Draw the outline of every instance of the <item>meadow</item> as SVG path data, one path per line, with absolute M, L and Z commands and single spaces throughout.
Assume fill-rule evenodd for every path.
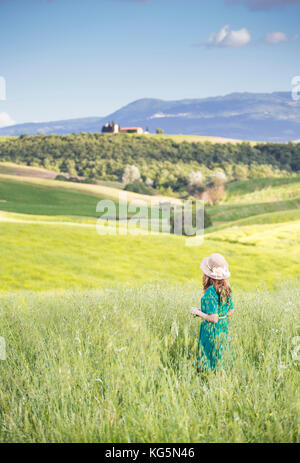
M 98 234 L 96 228 L 96 203 L 101 198 L 111 197 L 111 188 L 105 185 L 85 185 L 38 178 L 20 177 L 7 172 L 0 175 L 0 201 L 0 225 L 1 251 L 0 282 L 0 335 L 6 342 L 6 360 L 0 362 L 0 442 L 299 442 L 299 349 L 300 241 L 299 178 L 258 179 L 229 183 L 225 200 L 209 209 L 214 225 L 207 229 L 202 246 L 186 246 L 194 239 L 164 234 L 141 235 Z M 196 372 L 197 346 L 200 322 L 189 315 L 189 306 L 199 306 L 202 293 L 199 264 L 202 258 L 217 250 L 229 259 L 236 312 L 230 322 L 234 360 L 229 356 L 224 371 L 204 376 Z M 104 232 L 104 223 L 97 230 Z
M 34 201 L 39 202 L 39 192 L 43 189 L 47 191 L 54 190 L 54 192 L 66 191 L 71 193 L 74 192 L 86 195 L 87 194 L 94 197 L 102 199 L 109 199 L 113 201 L 119 201 L 119 196 L 122 192 L 121 183 L 118 184 L 118 188 L 107 185 L 113 182 L 103 182 L 103 184 L 87 184 L 56 180 L 31 176 L 18 176 L 14 174 L 0 174 L 0 180 L 3 189 L 8 182 L 18 184 L 14 186 L 21 192 L 26 190 L 29 191 L 27 185 L 35 189 L 37 196 Z M 180 202 L 177 198 L 158 195 L 152 196 L 144 194 L 140 194 L 126 190 L 128 201 L 144 200 L 149 204 L 154 201 L 158 203 L 167 200 L 172 203 L 176 203 Z M 54 205 L 57 203 L 50 199 L 49 204 Z M 70 215 L 69 207 L 67 207 L 65 213 Z M 2 209 L 6 206 L 1 206 Z M 19 207 L 23 207 L 20 204 Z
M 96 217 L 96 206 L 101 197 L 89 194 L 84 194 L 77 191 L 70 191 L 59 187 L 59 181 L 57 188 L 45 187 L 41 184 L 37 185 L 23 183 L 21 177 L 19 181 L 13 181 L 2 178 L 0 184 L 0 199 L 3 203 L 0 203 L 1 210 L 9 212 L 14 212 L 33 215 L 64 215 L 75 216 Z
M 259 220 L 259 216 L 263 215 L 268 223 L 268 213 L 272 223 L 271 214 L 273 215 L 286 212 L 286 217 L 293 216 L 300 219 L 300 178 L 298 176 L 287 178 L 269 178 L 244 180 L 228 183 L 226 190 L 226 197 L 218 204 L 212 207 L 208 207 L 207 210 L 212 218 L 213 222 L 228 222 L 250 218 Z
M 96 204 L 101 199 L 109 199 L 118 202 L 122 184 L 108 187 L 109 181 L 98 185 L 75 183 L 45 178 L 51 171 L 36 168 L 26 167 L 26 175 L 19 175 L 25 171 L 15 164 L 0 163 L 0 210 L 37 215 L 55 215 L 97 217 Z M 296 218 L 300 203 L 300 176 L 268 178 L 260 178 L 230 182 L 226 186 L 226 195 L 220 203 L 212 207 L 206 206 L 214 224 L 222 222 L 229 222 L 265 214 L 294 211 Z M 134 201 L 142 199 L 148 203 L 170 201 L 177 204 L 181 201 L 177 198 L 157 195 L 153 196 L 143 195 L 126 191 L 128 201 Z
M 0 362 L 1 378 L 0 441 L 5 442 L 225 442 L 299 442 L 299 364 L 295 359 L 295 346 L 299 290 L 299 284 L 286 285 L 271 292 L 264 288 L 246 292 L 236 291 L 236 313 L 230 322 L 234 362 L 227 358 L 227 369 L 216 374 L 200 375 L 196 372 L 196 366 L 199 320 L 192 318 L 188 310 L 191 305 L 199 305 L 201 294 L 200 285 L 150 283 L 136 288 L 121 285 L 98 290 L 36 293 L 32 292 L 13 292 L 0 296 L 1 311 L 0 316 L 1 334 L 6 340 L 7 360 Z
M 56 288 L 96 288 L 103 287 L 112 282 L 139 284 L 149 281 L 167 280 L 177 282 L 199 281 L 199 261 L 216 249 L 228 256 L 233 270 L 232 283 L 245 290 L 263 283 L 270 287 L 276 286 L 283 274 L 287 280 L 299 275 L 300 242 L 299 238 L 300 211 L 297 206 L 300 182 L 293 179 L 280 179 L 272 188 L 267 181 L 257 181 L 257 189 L 253 191 L 253 185 L 246 187 L 243 182 L 234 182 L 236 195 L 229 191 L 228 197 L 219 205 L 209 209 L 214 226 L 206 230 L 204 242 L 201 246 L 187 246 L 185 237 L 163 234 L 136 235 L 132 234 L 122 235 L 98 234 L 96 228 L 96 203 L 102 198 L 80 188 L 86 185 L 77 184 L 69 190 L 70 182 L 6 175 L 0 181 L 0 200 L 5 201 L 0 203 L 0 228 L 2 259 L 0 268 L 1 292 L 22 289 L 43 291 Z M 275 212 L 265 213 L 265 204 L 275 208 Z M 272 201 L 272 194 L 283 201 Z M 104 233 L 104 224 L 97 229 Z M 267 272 L 264 268 L 267 261 L 268 265 Z

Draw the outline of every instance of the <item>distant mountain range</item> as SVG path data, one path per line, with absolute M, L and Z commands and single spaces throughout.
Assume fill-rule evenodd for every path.
M 103 124 L 112 120 L 122 126 L 140 126 L 154 132 L 157 128 L 161 128 L 168 134 L 178 134 L 201 135 L 262 141 L 285 142 L 300 139 L 300 101 L 293 101 L 290 92 L 275 92 L 270 94 L 264 93 L 233 93 L 228 95 L 198 99 L 187 99 L 175 101 L 168 101 L 146 98 L 135 101 L 104 117 L 94 117 L 39 123 L 27 123 L 0 128 L 0 136 L 17 136 L 25 133 L 32 135 L 41 133 L 48 134 L 65 134 L 85 132 L 100 132 Z

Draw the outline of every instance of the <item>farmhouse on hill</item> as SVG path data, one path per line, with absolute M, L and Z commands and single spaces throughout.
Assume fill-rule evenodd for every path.
M 111 124 L 107 122 L 102 128 L 102 133 L 119 133 L 120 127 L 117 123 L 116 125 L 113 121 Z
M 116 124 L 113 122 L 109 123 L 106 123 L 102 128 L 102 133 L 128 133 L 143 134 L 144 132 L 144 130 L 140 127 L 127 127 L 121 128 L 119 124 Z
M 144 132 L 144 130 L 140 127 L 127 127 L 123 128 L 120 128 L 120 133 L 130 133 L 143 134 Z

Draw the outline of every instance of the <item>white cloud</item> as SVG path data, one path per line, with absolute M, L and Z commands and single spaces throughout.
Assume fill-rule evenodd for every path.
M 251 36 L 249 32 L 245 27 L 239 30 L 230 30 L 230 25 L 226 25 L 217 33 L 213 33 L 206 42 L 197 43 L 200 45 L 204 45 L 214 47 L 230 47 L 234 48 L 243 46 L 251 42 Z
M 3 112 L 1 113 L 0 114 L 0 127 L 4 127 L 8 126 L 16 124 L 15 123 L 15 121 L 10 117 L 8 113 Z
M 270 9 L 274 7 L 284 7 L 288 5 L 295 4 L 300 4 L 300 0 L 226 0 L 227 3 L 232 4 L 237 4 L 241 3 L 245 4 L 252 10 L 266 10 Z
M 283 32 L 277 31 L 273 31 L 275 32 L 268 33 L 265 35 L 264 40 L 266 42 L 273 45 L 276 45 L 280 43 L 285 42 L 296 40 L 298 39 L 298 35 L 297 34 L 290 38 Z
M 278 31 L 279 32 L 272 32 L 265 35 L 264 40 L 268 43 L 273 44 L 277 44 L 279 43 L 288 41 L 288 38 L 286 34 Z

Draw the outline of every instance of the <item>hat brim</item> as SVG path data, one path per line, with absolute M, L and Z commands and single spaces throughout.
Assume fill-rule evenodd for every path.
M 201 261 L 200 267 L 204 274 L 210 277 L 211 278 L 218 280 L 221 280 L 229 278 L 231 275 L 231 274 L 227 268 L 225 271 L 226 273 L 222 276 L 220 276 L 220 277 L 214 274 L 210 269 L 208 265 L 208 256 Z

